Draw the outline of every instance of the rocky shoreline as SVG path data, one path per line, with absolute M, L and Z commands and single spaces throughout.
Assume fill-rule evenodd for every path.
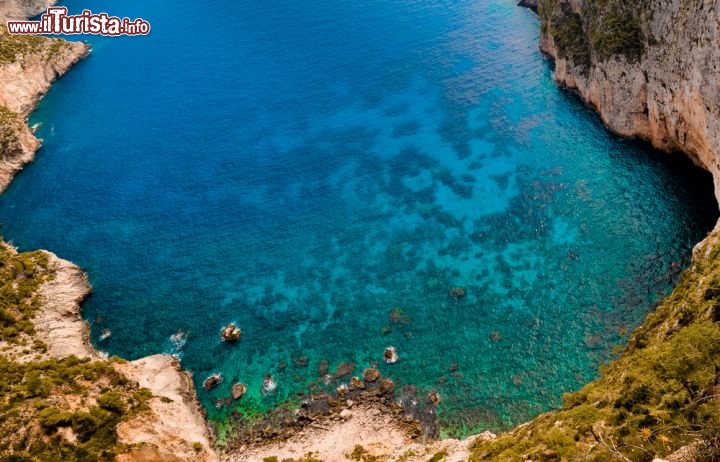
M 133 447 L 129 453 L 118 456 L 117 460 L 123 462 L 154 460 L 188 460 L 210 462 L 217 460 L 202 409 L 197 399 L 190 375 L 182 370 L 177 360 L 169 356 L 156 355 L 130 362 L 113 362 L 114 367 L 127 378 L 150 390 L 154 396 L 148 401 L 150 412 L 141 414 L 133 420 L 121 423 L 118 432 L 119 442 Z M 0 63 L 0 110 L 2 114 L 3 158 L 0 162 L 0 192 L 5 190 L 17 172 L 33 160 L 40 143 L 27 124 L 27 119 L 51 84 L 91 51 L 88 44 L 41 37 L 11 37 L 4 28 L 0 32 L 0 40 L 16 42 L 10 45 L 18 51 L 14 58 Z M 24 362 L 73 356 L 100 361 L 106 361 L 92 346 L 89 337 L 89 325 L 82 319 L 80 304 L 92 292 L 87 277 L 79 267 L 48 252 L 44 252 L 53 275 L 40 286 L 41 305 L 33 320 L 36 329 L 32 339 L 46 345 L 45 353 L 29 352 L 24 348 L 5 347 L 14 360 Z M 0 20 L 22 19 L 47 7 L 51 2 L 34 4 L 27 2 L 20 6 L 11 1 L 0 5 Z

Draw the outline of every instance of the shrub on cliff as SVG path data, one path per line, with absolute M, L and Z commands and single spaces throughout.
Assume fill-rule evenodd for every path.
M 590 50 L 582 18 L 579 14 L 572 12 L 568 4 L 562 3 L 558 14 L 554 14 L 550 20 L 550 32 L 554 39 L 558 54 L 562 58 L 567 59 L 577 66 L 585 68 L 590 65 L 591 61 Z
M 125 449 L 118 445 L 116 429 L 118 423 L 145 409 L 145 402 L 152 396 L 149 392 L 126 380 L 114 369 L 112 362 L 81 359 L 73 357 L 25 363 L 20 363 L 0 354 L 0 390 L 4 399 L 0 401 L 0 421 L 5 422 L 0 428 L 0 460 L 23 457 L 27 460 L 58 461 L 91 461 L 112 460 L 116 454 Z
M 567 59 L 574 65 L 586 69 L 593 62 L 603 62 L 614 56 L 622 57 L 632 62 L 639 60 L 645 52 L 647 44 L 643 26 L 649 15 L 648 0 L 600 0 L 579 2 L 580 10 L 575 12 L 568 0 L 540 0 L 538 5 L 542 32 L 548 34 L 553 38 L 559 57 Z

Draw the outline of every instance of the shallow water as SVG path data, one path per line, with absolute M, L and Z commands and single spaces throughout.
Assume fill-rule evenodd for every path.
M 593 113 L 552 83 L 550 67 L 537 50 L 538 23 L 533 13 L 504 0 L 465 1 L 291 2 L 221 2 L 204 11 L 183 0 L 171 2 L 93 2 L 93 11 L 149 20 L 153 29 L 148 37 L 112 38 L 88 37 L 95 51 L 53 88 L 31 120 L 42 123 L 43 150 L 0 199 L 2 234 L 22 249 L 47 248 L 87 269 L 95 291 L 84 308 L 98 349 L 129 358 L 160 352 L 178 354 L 199 385 L 208 374 L 221 371 L 226 379 L 215 391 L 198 391 L 212 418 L 222 420 L 230 411 L 253 412 L 273 406 L 318 381 L 318 366 L 326 359 L 331 373 L 341 361 L 356 363 L 358 371 L 374 363 L 399 384 L 438 391 L 443 399 L 438 411 L 446 433 L 505 428 L 559 404 L 561 394 L 587 382 L 656 301 L 669 291 L 691 248 L 711 228 L 717 216 L 710 178 L 680 158 L 662 155 L 607 133 Z M 219 412 L 214 406 L 238 379 L 249 386 L 248 396 Z M 243 329 L 242 341 L 235 345 L 221 344 L 218 330 L 231 320 Z M 278 382 L 276 394 L 260 395 L 263 376 L 270 372 Z M 381 361 L 387 345 L 396 346 L 401 360 L 389 366 Z M 183 346 L 170 341 L 179 329 L 188 335 Z M 71 13 L 88 6 L 82 2 L 68 1 Z M 466 296 L 455 299 L 448 291 L 463 286 Z M 111 339 L 99 340 L 104 327 L 112 331 Z

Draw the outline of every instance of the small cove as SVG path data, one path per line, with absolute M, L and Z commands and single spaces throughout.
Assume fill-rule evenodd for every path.
M 238 2 L 201 12 L 188 5 L 97 3 L 97 11 L 149 20 L 154 30 L 148 38 L 90 38 L 94 53 L 57 84 L 32 118 L 45 142 L 36 162 L 23 171 L 0 200 L 2 234 L 22 249 L 47 248 L 87 269 L 95 291 L 84 307 L 97 348 L 129 359 L 158 352 L 177 354 L 194 376 L 211 419 L 222 420 L 230 411 L 255 412 L 271 407 L 315 383 L 324 360 L 331 374 L 340 362 L 355 362 L 358 371 L 375 363 L 399 384 L 441 393 L 440 419 L 448 434 L 461 435 L 473 430 L 508 428 L 558 404 L 562 394 L 594 378 L 598 366 L 671 288 L 692 247 L 712 227 L 717 216 L 710 178 L 679 156 L 667 156 L 609 134 L 591 111 L 554 86 L 549 67 L 538 51 L 536 17 L 508 1 L 479 2 L 381 2 L 368 6 L 320 1 L 309 6 Z M 249 385 L 248 395 L 230 408 L 214 408 L 237 380 Z M 221 344 L 219 330 L 231 320 L 244 330 L 238 345 Z M 211 372 L 222 372 L 226 382 L 208 393 L 198 386 Z M 264 374 L 274 374 L 278 390 L 270 396 L 259 394 Z M 392 366 L 381 361 L 387 345 L 396 346 L 401 359 Z M 182 346 L 170 340 L 179 329 L 188 335 Z M 463 287 L 464 297 L 450 296 L 452 287 Z M 109 340 L 98 339 L 105 327 L 113 332 Z M 83 6 L 78 2 L 64 2 L 72 11 Z

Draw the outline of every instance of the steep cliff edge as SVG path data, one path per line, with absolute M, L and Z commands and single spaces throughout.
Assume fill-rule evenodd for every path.
M 40 144 L 27 125 L 27 118 L 54 81 L 89 52 L 89 47 L 81 42 L 72 42 L 35 36 L 13 36 L 8 33 L 3 21 L 0 30 L 0 154 L 0 192 L 4 191 L 12 180 L 13 176 L 32 160 Z
M 682 151 L 714 175 L 716 197 L 720 197 L 720 82 L 717 78 L 720 68 L 720 2 L 667 0 L 635 0 L 628 2 L 620 0 L 539 0 L 538 7 L 541 23 L 540 49 L 556 62 L 554 77 L 559 84 L 577 92 L 585 102 L 596 109 L 609 129 L 623 136 L 649 140 L 656 148 L 666 151 Z

